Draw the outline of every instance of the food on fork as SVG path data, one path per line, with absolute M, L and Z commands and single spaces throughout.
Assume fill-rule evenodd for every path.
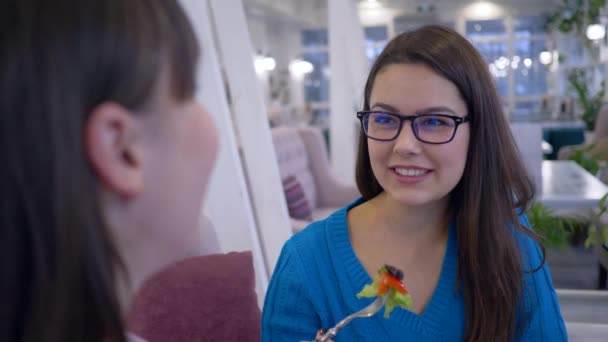
M 403 277 L 403 272 L 392 266 L 388 265 L 384 265 L 378 270 L 378 274 L 374 279 L 372 284 L 365 285 L 365 287 L 357 294 L 357 298 L 367 297 L 368 298 L 387 295 L 385 306 L 384 318 L 388 318 L 396 306 L 405 309 L 409 309 L 413 306 L 413 302 L 410 294 L 409 294 L 402 281 Z

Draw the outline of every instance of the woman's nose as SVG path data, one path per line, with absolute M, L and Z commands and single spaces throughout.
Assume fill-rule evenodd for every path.
M 416 154 L 420 153 L 422 143 L 418 140 L 414 132 L 411 122 L 407 121 L 409 122 L 404 122 L 401 130 L 398 135 L 395 139 L 394 144 L 394 149 L 396 153 L 403 154 Z

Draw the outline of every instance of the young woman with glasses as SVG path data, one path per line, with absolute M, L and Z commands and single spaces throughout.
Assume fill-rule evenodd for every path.
M 529 208 L 535 190 L 519 157 L 487 64 L 469 42 L 454 31 L 436 26 L 429 26 L 394 37 L 372 66 L 365 88 L 363 110 L 357 113 L 362 129 L 359 142 L 356 178 L 362 198 L 336 212 L 325 220 L 313 223 L 286 243 L 273 275 L 264 306 L 262 332 L 264 341 L 292 341 L 312 339 L 319 328 L 329 328 L 346 316 L 369 304 L 370 300 L 357 299 L 356 294 L 372 279 L 380 265 L 389 264 L 403 270 L 403 280 L 413 299 L 412 310 L 395 310 L 388 320 L 379 315 L 354 321 L 338 334 L 334 341 L 564 341 L 567 336 L 543 251 L 522 212 Z

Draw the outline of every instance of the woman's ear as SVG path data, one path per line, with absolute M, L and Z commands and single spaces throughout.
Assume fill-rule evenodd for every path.
M 131 198 L 138 195 L 143 190 L 143 161 L 140 132 L 140 127 L 133 113 L 118 104 L 109 102 L 98 105 L 90 115 L 86 123 L 84 132 L 85 152 L 101 184 L 107 189 L 122 197 Z

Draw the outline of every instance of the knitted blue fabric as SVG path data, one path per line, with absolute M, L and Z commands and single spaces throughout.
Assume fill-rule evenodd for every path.
M 312 224 L 289 240 L 284 246 L 272 277 L 266 296 L 262 320 L 262 342 L 314 340 L 315 332 L 322 327 L 329 328 L 345 317 L 369 304 L 373 299 L 359 299 L 355 296 L 364 286 L 372 281 L 356 256 L 351 245 L 347 224 L 347 210 L 363 202 L 360 199 L 336 212 L 326 219 Z M 438 284 L 424 312 L 420 316 L 407 310 L 395 309 L 388 320 L 380 313 L 370 318 L 354 320 L 335 337 L 334 342 L 375 341 L 462 341 L 465 329 L 465 310 L 461 291 L 456 291 L 457 271 L 457 243 L 456 228 L 450 224 L 448 243 Z M 529 304 L 526 316 L 526 329 L 523 335 L 524 341 L 567 341 L 567 334 L 549 272 L 545 264 L 540 270 L 526 276 L 529 288 L 525 301 Z M 529 270 L 537 268 L 542 258 L 539 248 L 533 240 L 520 234 L 524 261 Z M 521 216 L 522 222 L 528 226 L 526 218 Z

